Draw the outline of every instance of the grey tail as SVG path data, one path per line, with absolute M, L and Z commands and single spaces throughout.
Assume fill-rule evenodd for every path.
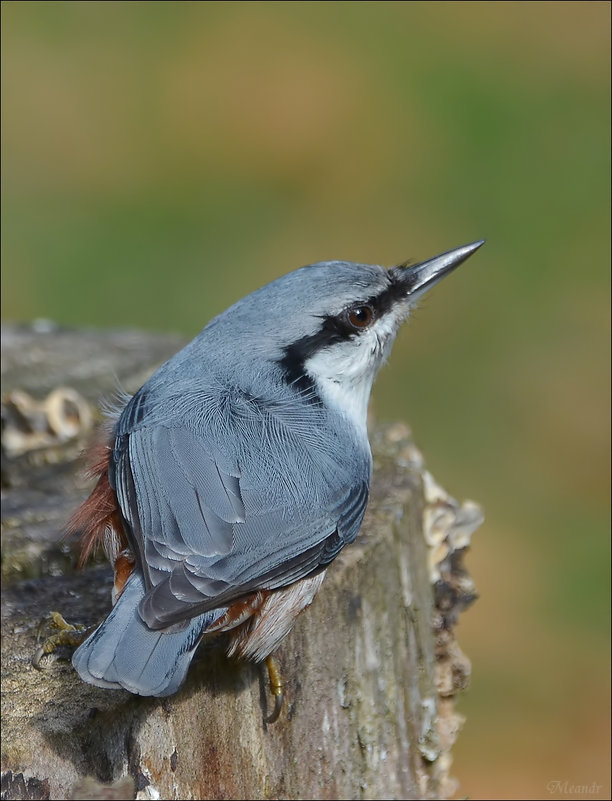
M 134 572 L 128 581 L 119 599 L 107 618 L 96 630 L 73 654 L 72 663 L 77 672 L 84 681 L 104 688 L 117 689 L 123 688 L 135 694 L 146 696 L 166 696 L 175 692 L 183 682 L 190 664 L 204 631 L 225 609 L 208 612 L 193 619 L 179 631 L 176 626 L 166 631 L 149 629 L 138 614 L 138 606 L 145 594 L 144 582 L 140 573 Z

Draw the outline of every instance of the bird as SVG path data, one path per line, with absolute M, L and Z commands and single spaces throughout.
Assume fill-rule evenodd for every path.
M 250 293 L 213 319 L 190 343 L 164 363 L 110 420 L 109 429 L 94 454 L 89 474 L 98 478 L 94 490 L 70 520 L 69 529 L 81 533 L 82 563 L 100 545 L 114 568 L 113 607 L 106 618 L 73 653 L 72 663 L 81 679 L 99 687 L 127 690 L 135 695 L 164 697 L 175 693 L 183 683 L 201 640 L 226 632 L 228 656 L 267 664 L 276 705 L 268 723 L 279 716 L 284 693 L 274 653 L 302 611 L 312 603 L 334 558 L 357 537 L 368 501 L 372 462 L 367 426 L 367 408 L 374 378 L 388 356 L 400 326 L 423 294 L 481 247 L 482 239 L 421 262 L 390 267 L 343 261 L 320 262 L 301 267 Z

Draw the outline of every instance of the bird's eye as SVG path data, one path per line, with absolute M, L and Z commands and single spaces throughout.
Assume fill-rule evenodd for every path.
M 359 329 L 365 328 L 371 324 L 374 318 L 374 312 L 370 305 L 360 305 L 352 308 L 348 311 L 347 316 L 348 321 L 354 328 Z

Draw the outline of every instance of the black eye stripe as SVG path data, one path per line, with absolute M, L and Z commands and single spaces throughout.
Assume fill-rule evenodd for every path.
M 368 331 L 368 326 L 356 327 L 349 322 L 348 313 L 356 308 L 369 307 L 373 314 L 370 325 L 392 309 L 397 301 L 406 296 L 406 289 L 390 270 L 388 274 L 391 283 L 379 294 L 353 304 L 338 315 L 321 317 L 319 329 L 315 333 L 301 338 L 284 348 L 283 355 L 278 362 L 283 372 L 284 380 L 303 392 L 311 401 L 320 402 L 316 393 L 314 382 L 305 372 L 305 364 L 316 352 L 340 342 L 350 340 L 360 336 L 362 332 Z

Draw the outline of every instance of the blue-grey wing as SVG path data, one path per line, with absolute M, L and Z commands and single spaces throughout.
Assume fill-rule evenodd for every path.
M 185 428 L 155 426 L 148 428 L 140 428 L 123 437 L 116 447 L 118 458 L 116 477 L 118 498 L 124 514 L 138 543 L 138 547 L 149 574 L 149 584 L 157 584 L 158 572 L 167 573 L 173 562 L 181 561 L 193 554 L 208 558 L 220 557 L 231 552 L 233 543 L 233 525 L 245 520 L 245 510 L 240 491 L 238 470 L 227 466 L 223 470 L 200 440 Z
M 350 491 L 341 510 L 335 516 L 337 521 L 332 523 L 329 515 L 323 522 L 315 520 L 301 523 L 293 529 L 277 530 L 276 547 L 271 537 L 263 539 L 261 543 L 245 550 L 238 547 L 228 555 L 214 562 L 193 555 L 175 565 L 171 573 L 150 590 L 139 607 L 143 619 L 153 629 L 169 626 L 220 606 L 229 605 L 232 601 L 257 589 L 278 589 L 314 573 L 328 565 L 344 546 L 355 538 L 360 527 L 367 502 L 368 488 L 365 482 Z M 270 534 L 271 515 L 264 515 L 262 519 Z M 258 528 L 249 525 L 248 515 L 243 529 Z
M 227 603 L 255 589 L 283 587 L 325 566 L 357 535 L 367 503 L 369 474 L 357 482 L 340 482 L 319 506 L 301 495 L 302 503 L 296 503 L 295 496 L 261 500 L 265 494 L 251 467 L 224 455 L 200 434 L 184 426 L 141 426 L 118 436 L 115 449 L 114 485 L 140 559 L 148 592 L 139 608 L 145 621 L 152 628 L 166 627 Z

